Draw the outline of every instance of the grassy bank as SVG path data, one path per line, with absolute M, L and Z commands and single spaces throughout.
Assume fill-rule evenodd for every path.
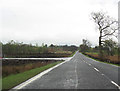
M 77 51 L 73 52 L 70 56 L 70 57 L 74 57 L 73 56 L 76 52 Z
M 58 60 L 3 60 L 2 63 L 2 76 L 3 78 L 10 75 L 15 74 L 21 73 L 32 69 L 39 68 L 46 65 L 56 62 Z
M 9 89 L 23 82 L 36 75 L 45 70 L 58 64 L 62 62 L 63 61 L 57 61 L 59 62 L 55 62 L 42 67 L 33 69 L 28 71 L 22 72 L 24 73 L 15 74 L 8 76 L 2 79 L 2 89 Z

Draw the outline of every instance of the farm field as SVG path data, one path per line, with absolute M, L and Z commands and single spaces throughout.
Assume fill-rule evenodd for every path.
M 59 61 L 57 60 L 51 60 L 53 61 L 47 60 L 42 61 L 36 60 L 31 60 L 33 61 L 29 60 L 31 61 L 27 60 L 18 60 L 20 61 L 12 60 L 5 60 L 3 61 L 2 76 L 3 74 L 2 79 L 2 85 L 3 89 L 9 89 L 15 86 L 28 79 L 47 69 L 53 66 L 54 66 L 59 63 L 64 62 L 60 60 Z
M 5 77 L 12 74 L 15 74 L 27 71 L 28 70 L 29 70 L 40 67 L 45 66 L 45 65 L 53 63 L 57 61 L 58 60 L 15 60 L 17 59 L 13 60 L 8 60 L 4 59 L 3 61 L 2 59 L 2 76 Z

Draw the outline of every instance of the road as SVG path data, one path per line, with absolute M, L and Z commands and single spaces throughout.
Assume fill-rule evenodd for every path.
M 44 75 L 36 80 L 35 80 L 23 87 L 21 88 L 24 89 L 119 89 L 118 74 L 118 69 L 119 67 L 109 64 L 99 62 L 87 57 L 82 54 L 78 52 L 76 52 L 76 53 L 72 59 L 68 61 L 54 69 Z

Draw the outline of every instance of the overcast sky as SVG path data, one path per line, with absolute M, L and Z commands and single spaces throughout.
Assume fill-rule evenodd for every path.
M 5 43 L 11 40 L 14 40 L 20 42 L 36 44 L 37 42 L 40 46 L 43 43 L 50 45 L 51 43 L 59 45 L 62 44 L 75 45 L 79 46 L 82 42 L 82 38 L 87 39 L 94 45 L 98 45 L 98 37 L 99 33 L 96 29 L 93 21 L 92 21 L 90 16 L 91 12 L 95 12 L 100 11 L 107 12 L 107 14 L 116 19 L 117 19 L 118 15 L 118 1 L 120 0 L 0 0 L 0 40 Z

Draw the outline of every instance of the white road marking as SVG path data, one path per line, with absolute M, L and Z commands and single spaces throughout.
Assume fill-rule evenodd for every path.
M 113 84 L 118 87 L 119 90 L 120 88 L 120 86 L 116 83 L 113 81 L 112 82 L 111 79 L 106 76 L 105 74 L 100 74 L 106 77 L 109 81 L 111 81 L 112 84 Z
M 103 75 L 105 74 L 100 74 Z
M 94 68 L 95 70 L 99 72 L 100 71 L 96 68 Z
M 84 62 L 88 64 L 84 59 L 82 59 Z
M 75 68 L 76 80 L 75 88 L 77 89 L 78 85 L 78 81 L 77 70 L 77 62 L 76 60 Z
M 82 60 L 85 62 L 83 59 Z
M 91 64 L 87 64 L 90 65 L 91 67 Z
M 120 89 L 120 86 L 116 83 L 113 81 L 110 82 L 119 88 L 117 89 Z
M 100 74 L 104 76 L 110 81 L 111 81 L 111 83 L 115 85 L 115 86 L 119 88 L 117 89 L 120 89 L 120 86 L 116 83 L 113 81 L 112 82 L 111 79 L 101 72 L 96 68 L 93 68 L 100 73 L 102 73 Z M 88 59 L 92 59 L 94 62 L 98 62 L 100 61 L 95 61 L 94 59 L 90 58 Z M 120 67 L 110 64 L 111 66 L 118 67 L 118 68 Z M 102 63 L 104 64 L 105 64 L 107 63 Z M 90 65 L 92 64 L 87 64 Z M 103 62 L 100 62 L 101 63 Z M 108 65 L 109 65 L 109 64 L 108 63 Z
M 71 60 L 71 58 L 70 58 L 65 61 L 61 63 L 56 65 L 53 67 L 46 70 L 35 76 L 24 82 L 17 86 L 11 89 L 21 89 L 33 81 L 38 80 L 36 79 L 40 78 L 47 73 L 59 66 Z

